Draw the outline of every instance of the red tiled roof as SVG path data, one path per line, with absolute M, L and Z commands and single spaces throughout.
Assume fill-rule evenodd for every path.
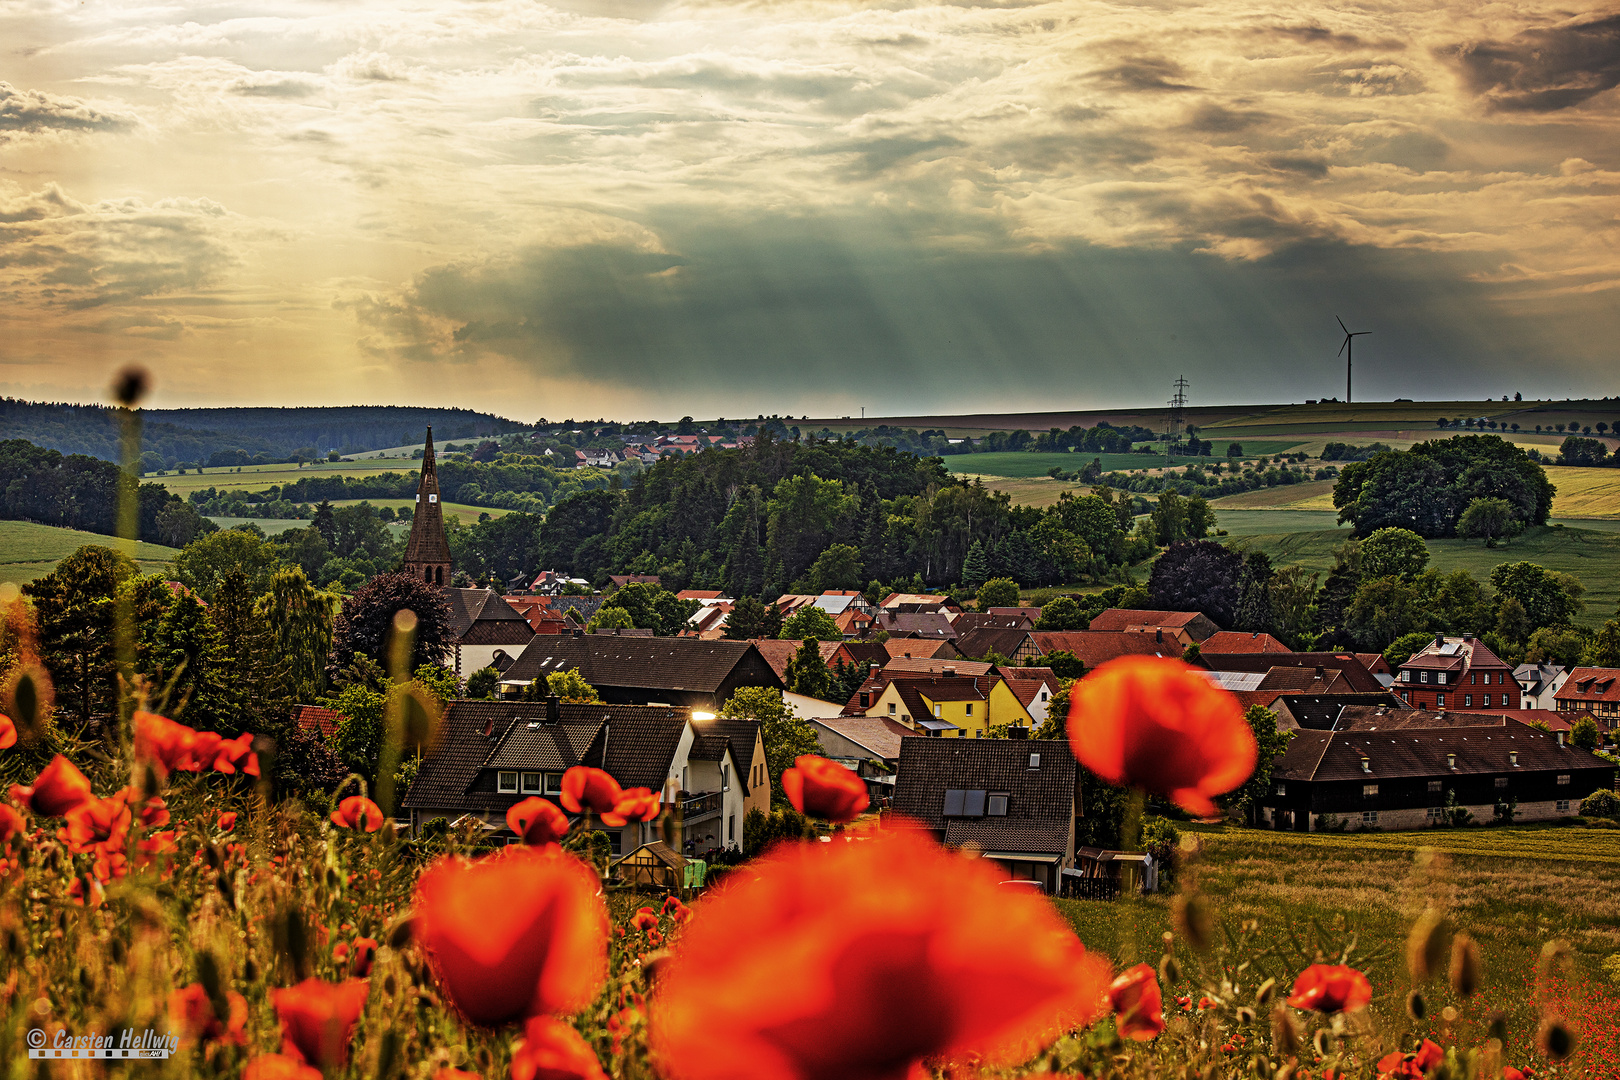
M 1216 628 L 1201 612 L 1189 612 L 1110 608 L 1105 610 L 1092 619 L 1089 625 L 1089 630 L 1115 632 L 1144 627 L 1185 628 L 1191 630 L 1195 622 L 1201 620 L 1209 625 L 1210 632 L 1214 632 Z
M 299 705 L 295 720 L 299 728 L 306 733 L 318 734 L 324 738 L 328 738 L 335 734 L 339 724 L 345 717 L 336 711 L 325 707 L 308 705 Z
M 720 599 L 723 595 L 722 590 L 706 590 L 684 589 L 676 593 L 678 599 Z
M 802 640 L 788 639 L 751 639 L 760 654 L 771 667 L 779 679 L 785 679 L 787 666 L 802 645 Z M 839 641 L 818 642 L 818 650 L 823 660 L 830 667 L 834 665 L 833 657 L 842 645 Z
M 1200 646 L 1203 651 L 1227 654 L 1263 652 L 1287 652 L 1291 651 L 1285 644 L 1267 633 L 1253 633 L 1233 631 L 1220 631 L 1206 639 Z
M 904 656 L 919 657 L 933 657 L 946 650 L 954 652 L 954 648 L 949 641 L 940 640 L 904 638 L 906 639 L 891 639 L 882 643 L 891 658 Z
M 1569 675 L 1562 687 L 1555 695 L 1555 700 L 1572 702 L 1578 705 L 1593 702 L 1620 702 L 1620 668 L 1576 667 Z
M 1069 651 L 1089 669 L 1114 658 L 1126 655 L 1156 655 L 1180 658 L 1184 650 L 1180 642 L 1169 635 L 1161 643 L 1154 635 L 1135 632 L 1084 631 L 1062 632 L 1035 632 L 1030 635 L 1042 654 L 1058 651 Z
M 990 673 L 993 665 L 974 661 L 932 657 L 926 658 L 912 658 L 901 657 L 893 658 L 884 666 L 883 671 L 892 677 L 898 677 L 903 674 L 934 675 L 942 674 L 945 668 L 952 668 L 958 676 L 985 676 Z

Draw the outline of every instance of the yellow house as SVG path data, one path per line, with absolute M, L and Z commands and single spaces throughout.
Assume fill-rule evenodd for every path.
M 1014 725 L 1032 727 L 1032 716 L 1002 677 L 943 674 L 936 676 L 905 676 L 891 679 L 863 714 L 869 717 L 886 717 L 922 734 L 939 737 L 984 738 L 991 727 Z

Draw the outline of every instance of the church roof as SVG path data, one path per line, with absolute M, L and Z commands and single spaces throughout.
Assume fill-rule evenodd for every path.
M 404 559 L 404 564 L 450 564 L 451 557 L 444 529 L 440 490 L 436 473 L 436 462 L 430 426 L 427 431 L 422 468 L 411 530 Z

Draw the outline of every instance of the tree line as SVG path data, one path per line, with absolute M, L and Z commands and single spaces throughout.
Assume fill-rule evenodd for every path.
M 167 546 L 181 546 L 217 527 L 159 483 L 142 484 L 110 461 L 81 454 L 64 454 L 19 438 L 0 441 L 0 517 L 10 520 L 24 520 L 108 535 L 117 535 L 121 501 L 136 499 L 138 538 Z

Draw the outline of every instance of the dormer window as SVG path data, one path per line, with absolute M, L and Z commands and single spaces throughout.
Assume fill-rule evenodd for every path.
M 537 772 L 523 772 L 522 777 L 521 793 L 530 794 L 537 794 L 541 792 L 541 774 Z
M 497 775 L 497 792 L 502 793 L 518 793 L 518 780 L 519 774 L 515 771 L 499 771 Z

